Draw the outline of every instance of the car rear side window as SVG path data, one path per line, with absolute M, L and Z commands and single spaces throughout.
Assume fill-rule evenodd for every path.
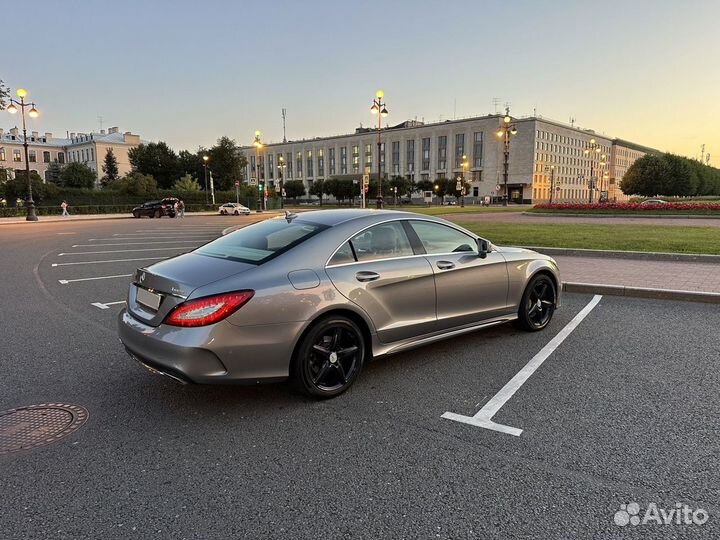
M 352 248 L 349 242 L 345 242 L 337 251 L 330 260 L 328 264 L 329 266 L 342 264 L 354 262 L 356 261 Z
M 413 249 L 401 223 L 399 221 L 375 225 L 353 237 L 350 241 L 355 254 L 359 262 L 374 260 L 394 258 L 402 256 L 410 256 L 414 255 Z
M 261 264 L 294 247 L 327 228 L 327 226 L 308 222 L 296 221 L 290 221 L 283 219 L 272 219 L 245 227 L 211 242 L 195 250 L 194 253 L 218 258 L 229 259 L 252 264 Z

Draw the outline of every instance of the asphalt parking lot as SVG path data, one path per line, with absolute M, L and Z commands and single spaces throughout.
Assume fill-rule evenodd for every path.
M 262 386 L 184 386 L 148 373 L 130 360 L 116 338 L 115 323 L 133 270 L 211 240 L 230 224 L 250 222 L 259 218 L 202 216 L 173 220 L 124 220 L 3 226 L 0 231 L 3 264 L 2 355 L 0 359 L 0 411 L 45 402 L 84 406 L 90 417 L 80 429 L 55 443 L 24 451 L 0 455 L 0 539 L 169 538 L 718 538 L 720 484 L 719 309 L 713 305 L 568 294 L 547 331 L 529 334 L 505 325 L 371 363 L 352 389 L 337 399 L 320 403 L 300 396 L 286 384 Z M 677 502 L 708 514 L 705 523 L 621 524 L 630 503 L 638 503 L 642 518 L 647 508 L 674 509 Z M 519 434 L 451 420 L 445 413 L 471 418 L 493 403 L 502 403 L 492 417 L 493 423 L 522 430 Z

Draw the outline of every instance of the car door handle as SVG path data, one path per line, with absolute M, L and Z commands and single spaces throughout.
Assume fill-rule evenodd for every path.
M 436 263 L 437 267 L 442 270 L 446 270 L 451 269 L 455 267 L 454 263 L 450 261 L 443 261 L 441 260 Z
M 376 280 L 381 276 L 378 273 L 369 271 L 361 271 L 356 273 L 356 279 L 360 282 L 368 282 Z

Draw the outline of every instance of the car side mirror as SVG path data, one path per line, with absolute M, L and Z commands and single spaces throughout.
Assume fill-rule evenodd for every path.
M 478 250 L 478 256 L 483 259 L 487 257 L 487 255 L 490 250 L 490 245 L 488 241 L 483 239 L 479 239 L 477 240 Z

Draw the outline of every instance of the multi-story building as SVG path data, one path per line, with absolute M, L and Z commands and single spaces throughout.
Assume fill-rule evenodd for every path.
M 510 136 L 507 190 L 505 194 L 503 140 L 497 136 L 504 115 L 492 115 L 426 124 L 415 120 L 382 129 L 380 147 L 378 152 L 377 129 L 360 127 L 352 134 L 267 144 L 260 149 L 260 161 L 256 164 L 257 148 L 249 146 L 241 148 L 247 159 L 246 182 L 256 178 L 272 187 L 278 179 L 280 158 L 284 158 L 284 179 L 289 180 L 302 180 L 308 189 L 313 182 L 333 177 L 358 178 L 364 174 L 376 175 L 379 158 L 383 177 L 405 176 L 417 181 L 445 178 L 455 179 L 463 174 L 463 155 L 469 163 L 465 176 L 471 187 L 468 197 L 476 199 L 487 196 L 497 199 L 507 195 L 511 202 L 541 202 L 550 199 L 551 174 L 554 174 L 554 201 L 589 201 L 591 188 L 595 201 L 601 196 L 620 201 L 625 196 L 616 187 L 629 166 L 639 157 L 655 150 L 583 129 L 538 117 L 511 118 L 517 132 Z
M 120 176 L 130 172 L 131 168 L 127 152 L 141 143 L 139 136 L 129 132 L 121 133 L 116 126 L 96 133 L 68 133 L 67 138 L 55 138 L 50 132 L 42 135 L 34 131 L 28 134 L 28 158 L 31 171 L 35 171 L 46 181 L 48 167 L 53 161 L 61 164 L 77 162 L 85 163 L 95 172 L 98 182 L 103 175 L 102 164 L 108 149 L 112 149 L 117 161 Z M 0 127 L 0 169 L 19 171 L 25 171 L 25 158 L 22 132 L 16 127 L 6 132 Z

